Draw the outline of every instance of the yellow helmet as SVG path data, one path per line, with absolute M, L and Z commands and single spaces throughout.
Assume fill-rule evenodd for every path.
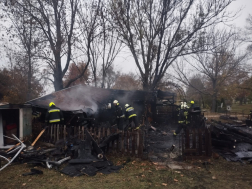
M 49 105 L 50 108 L 53 104 L 55 106 L 54 102 L 50 102 Z
M 194 101 L 192 101 L 189 103 L 194 104 Z

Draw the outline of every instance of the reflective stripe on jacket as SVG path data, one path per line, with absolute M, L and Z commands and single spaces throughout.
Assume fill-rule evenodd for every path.
M 132 117 L 137 116 L 134 111 L 134 108 L 132 107 L 128 107 L 126 110 L 126 114 L 125 112 L 126 118 L 128 118 L 128 119 Z
M 45 121 L 51 123 L 56 123 L 64 120 L 62 112 L 59 108 L 55 106 L 51 106 L 48 110 L 46 114 Z

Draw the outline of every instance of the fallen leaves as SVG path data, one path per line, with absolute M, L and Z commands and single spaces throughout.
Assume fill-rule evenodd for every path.
M 162 183 L 163 186 L 167 186 L 167 184 L 166 183 Z
M 176 179 L 173 180 L 176 182 L 178 182 L 178 180 Z
M 27 183 L 23 183 L 22 186 L 25 186 L 26 184 Z
M 216 177 L 214 176 L 211 177 L 213 178 L 211 179 L 216 180 Z

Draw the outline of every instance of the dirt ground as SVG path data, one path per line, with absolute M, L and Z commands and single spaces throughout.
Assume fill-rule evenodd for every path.
M 201 161 L 185 162 L 193 168 L 189 170 L 172 170 L 166 167 L 160 168 L 148 161 L 142 161 L 138 159 L 133 159 L 121 169 L 119 173 L 114 173 L 106 175 L 99 173 L 95 176 L 91 177 L 87 176 L 71 177 L 62 174 L 52 169 L 47 169 L 40 167 L 36 167 L 44 172 L 43 175 L 36 175 L 22 176 L 23 173 L 30 172 L 31 165 L 25 164 L 15 164 L 8 167 L 1 172 L 0 173 L 0 183 L 1 189 L 30 188 L 59 188 L 63 189 L 86 188 L 162 188 L 166 187 L 169 188 L 194 189 L 223 188 L 225 189 L 252 188 L 252 165 L 250 164 L 245 165 L 240 163 L 228 162 L 220 157 L 219 159 L 214 160 L 210 160 L 211 164 L 209 164 L 207 168 L 203 165 Z M 120 164 L 128 159 L 126 157 L 124 158 L 114 158 L 113 162 Z

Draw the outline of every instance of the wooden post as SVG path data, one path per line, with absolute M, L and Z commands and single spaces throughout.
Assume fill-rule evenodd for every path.
M 98 141 L 97 139 L 98 145 L 100 143 L 101 139 L 101 127 L 99 127 L 98 130 Z
M 56 142 L 56 125 L 55 124 L 53 125 L 54 129 L 54 136 L 53 134 L 54 138 L 54 142 Z
M 53 125 L 50 125 L 50 131 L 51 129 L 50 135 L 50 139 L 51 141 L 50 142 L 54 141 L 53 140 Z
M 59 139 L 59 124 L 56 125 L 57 128 L 55 129 L 57 129 L 56 134 L 56 141 L 60 140 Z
M 185 143 L 184 145 L 185 141 L 185 131 L 184 129 L 181 135 L 181 142 L 182 150 L 181 148 L 182 152 L 182 157 L 184 161 L 185 159 L 185 153 L 184 155 L 185 151 Z
M 209 156 L 212 156 L 212 141 L 211 132 L 212 131 L 208 130 L 209 140 L 209 145 L 208 143 L 209 147 Z
M 109 146 L 110 148 L 110 143 L 107 144 L 107 149 L 106 149 L 108 153 L 110 151 Z M 111 129 L 107 128 L 107 133 L 106 131 L 107 135 L 105 136 L 109 136 L 110 132 L 110 130 Z
M 127 139 L 126 143 L 127 147 L 127 155 L 130 155 L 130 134 L 128 130 L 127 132 Z
M 102 136 L 103 137 L 105 137 L 105 127 L 103 127 Z
M 64 140 L 66 140 L 66 125 L 62 126 L 64 127 L 63 130 L 64 128 L 63 132 L 64 136 Z
M 185 149 L 189 149 L 190 147 L 190 137 L 189 130 L 187 127 L 185 130 L 185 140 L 186 138 L 185 143 Z
M 108 128 L 107 131 L 107 136 L 111 135 L 110 134 L 110 128 Z
M 82 135 L 81 139 L 84 140 L 84 126 L 82 126 Z
M 125 149 L 124 146 L 125 144 L 124 143 L 125 139 L 124 141 L 125 135 L 124 131 L 123 130 L 121 137 L 121 151 L 123 155 L 125 153 Z
M 199 127 L 198 131 L 199 143 L 199 154 L 201 157 L 202 153 L 202 131 Z
M 132 133 L 132 155 L 135 156 L 136 154 L 136 148 L 135 150 L 136 142 L 136 136 L 135 131 L 132 131 L 131 135 Z
M 192 131 L 192 148 L 195 149 L 196 149 L 196 135 L 195 128 L 193 128 Z M 195 153 L 192 155 L 197 155 Z
M 138 157 L 141 158 L 142 158 L 143 154 L 143 144 L 144 146 L 143 141 L 143 134 L 141 130 L 139 130 L 138 133 L 139 142 L 138 151 Z

